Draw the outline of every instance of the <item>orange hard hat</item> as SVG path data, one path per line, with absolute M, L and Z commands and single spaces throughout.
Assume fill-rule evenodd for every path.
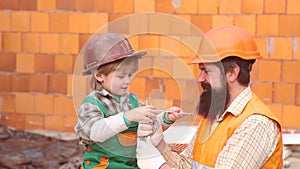
M 242 29 L 236 26 L 219 26 L 208 31 L 205 35 L 199 48 L 198 53 L 198 57 L 192 60 L 191 64 L 199 63 L 214 62 L 220 61 L 225 58 L 231 56 L 235 56 L 247 60 L 249 60 L 261 58 L 260 52 L 258 50 L 255 42 L 252 36 L 248 33 Z
M 128 57 L 132 57 L 135 56 L 140 57 L 146 54 L 146 51 L 139 52 L 135 52 L 132 48 L 127 38 L 119 34 L 111 33 L 107 33 L 99 36 L 97 36 L 89 41 L 85 47 L 83 51 L 84 68 L 83 75 L 88 75 L 92 74 L 92 71 L 97 69 L 99 66 L 112 62 Z

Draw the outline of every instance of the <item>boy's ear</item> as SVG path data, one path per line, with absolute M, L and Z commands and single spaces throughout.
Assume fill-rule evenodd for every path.
M 102 73 L 95 71 L 93 75 L 97 81 L 101 82 L 101 84 L 104 80 L 104 76 L 106 76 Z

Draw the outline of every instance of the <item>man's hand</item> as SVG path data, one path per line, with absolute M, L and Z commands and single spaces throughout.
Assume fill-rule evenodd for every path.
M 156 147 L 161 141 L 163 138 L 163 130 L 161 125 L 159 121 L 155 118 L 152 123 L 142 122 L 139 123 L 138 130 L 138 136 L 141 138 L 149 136 L 151 141 L 152 145 Z

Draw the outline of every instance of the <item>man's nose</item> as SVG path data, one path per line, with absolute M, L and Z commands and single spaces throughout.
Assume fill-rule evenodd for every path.
M 202 72 L 201 72 L 198 78 L 198 82 L 201 83 L 206 81 L 206 75 Z

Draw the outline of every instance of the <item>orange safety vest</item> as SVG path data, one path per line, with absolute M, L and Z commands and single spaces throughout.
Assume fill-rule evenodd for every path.
M 202 118 L 202 121 L 200 125 L 197 133 L 197 137 L 194 144 L 193 155 L 193 160 L 198 163 L 205 166 L 213 168 L 219 154 L 225 145 L 228 140 L 232 135 L 235 130 L 251 115 L 258 114 L 263 115 L 271 119 L 276 122 L 280 128 L 281 133 L 281 128 L 279 122 L 275 116 L 259 98 L 254 94 L 253 95 L 252 99 L 248 102 L 243 111 L 239 116 L 235 116 L 229 113 L 217 127 L 207 140 L 203 142 L 200 142 L 201 133 L 205 125 L 206 120 Z M 281 169 L 283 164 L 282 159 L 282 150 L 283 146 L 282 141 L 282 132 L 274 152 L 271 156 L 261 168 L 276 169 Z

